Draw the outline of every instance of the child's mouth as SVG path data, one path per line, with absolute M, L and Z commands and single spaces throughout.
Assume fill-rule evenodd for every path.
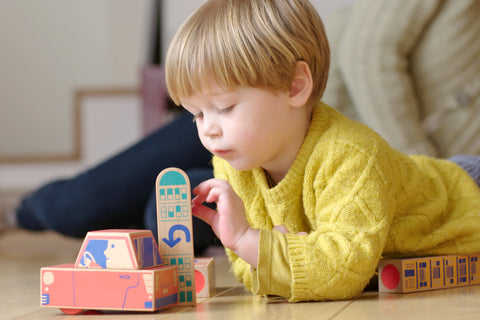
M 213 153 L 218 156 L 223 157 L 231 152 L 231 150 L 226 150 L 216 149 L 218 150 L 213 150 Z

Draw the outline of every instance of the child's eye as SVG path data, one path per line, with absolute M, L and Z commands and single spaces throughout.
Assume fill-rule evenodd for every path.
M 224 108 L 218 110 L 219 113 L 227 113 L 231 111 L 234 107 L 236 105 L 231 105 L 231 106 Z

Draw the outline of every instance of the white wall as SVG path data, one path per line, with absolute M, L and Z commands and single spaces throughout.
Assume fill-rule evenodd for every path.
M 70 154 L 73 150 L 73 106 L 75 90 L 85 88 L 112 87 L 137 87 L 139 82 L 139 70 L 146 61 L 147 40 L 149 35 L 151 11 L 151 0 L 44 0 L 40 1 L 22 0 L 1 0 L 0 8 L 0 155 L 20 156 L 29 155 Z
M 52 179 L 68 177 L 76 174 L 80 171 L 88 168 L 116 154 L 137 141 L 143 135 L 141 112 L 141 101 L 138 95 L 93 95 L 84 97 L 80 114 L 82 126 L 81 130 L 82 134 L 81 138 L 83 154 L 81 159 L 76 161 L 47 162 L 12 164 L 6 164 L 0 165 L 0 190 L 5 189 L 22 190 L 35 188 Z M 108 120 L 109 126 L 105 125 Z

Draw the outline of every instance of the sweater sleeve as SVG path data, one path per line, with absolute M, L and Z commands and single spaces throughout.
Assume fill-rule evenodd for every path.
M 262 295 L 274 295 L 283 297 L 289 299 L 291 298 L 291 292 L 290 285 L 292 280 L 291 271 L 288 258 L 288 247 L 285 235 L 276 230 L 260 230 L 260 239 L 258 267 L 256 270 L 252 270 L 252 287 L 251 291 L 255 294 Z
M 332 172 L 331 177 L 320 174 L 315 178 L 316 216 L 316 229 L 306 237 L 299 237 L 295 235 L 287 235 L 289 257 L 292 276 L 292 294 L 291 301 L 299 301 L 314 298 L 314 300 L 335 300 L 352 298 L 361 293 L 375 272 L 380 258 L 383 251 L 394 213 L 395 186 L 392 182 L 396 181 L 395 170 L 391 167 L 395 162 L 390 153 L 373 144 L 368 152 L 364 149 L 338 148 L 342 150 L 318 172 Z M 337 163 L 336 159 L 347 159 Z
M 436 151 L 422 126 L 420 105 L 415 93 L 413 81 L 409 73 L 409 55 L 416 43 L 421 39 L 422 33 L 443 1 L 435 0 L 388 0 L 358 0 L 353 6 L 349 21 L 343 33 L 342 43 L 338 47 L 338 64 L 351 98 L 362 121 L 379 133 L 395 148 L 399 149 L 408 154 L 417 154 L 436 155 Z

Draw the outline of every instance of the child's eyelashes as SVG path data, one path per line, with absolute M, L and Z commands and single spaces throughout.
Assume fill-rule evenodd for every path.
M 230 112 L 235 106 L 236 105 L 232 105 L 224 108 L 217 108 L 216 111 L 219 114 L 225 114 Z M 193 115 L 193 122 L 195 122 L 200 119 L 203 119 L 204 115 L 204 113 L 203 112 L 199 112 L 194 114 Z
M 232 110 L 235 106 L 236 105 L 232 105 L 225 108 L 222 108 L 217 111 L 220 113 L 227 113 L 231 111 L 232 111 Z

